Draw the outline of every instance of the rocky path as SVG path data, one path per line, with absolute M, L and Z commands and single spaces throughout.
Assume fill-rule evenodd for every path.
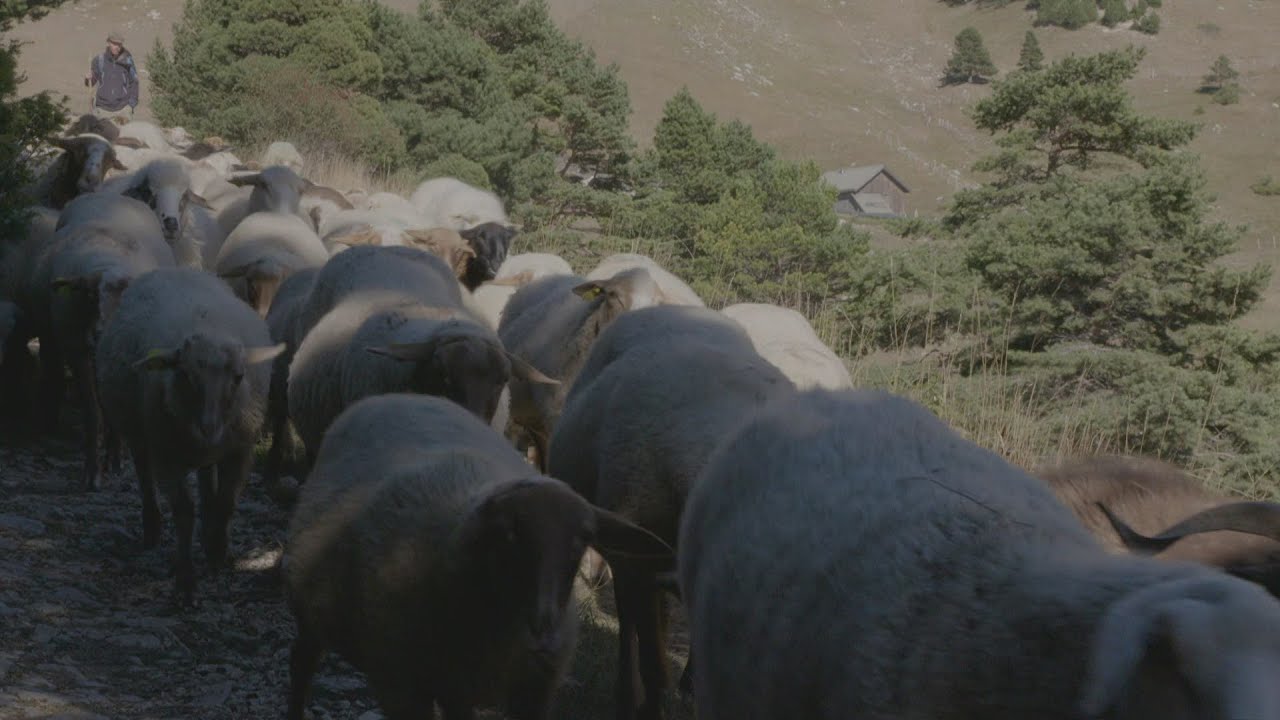
M 0 442 L 0 719 L 53 718 L 206 718 L 211 719 L 284 718 L 288 647 L 294 632 L 275 569 L 288 516 L 266 497 L 255 475 L 241 502 L 232 529 L 235 570 L 200 579 L 198 608 L 183 611 L 172 601 L 170 567 L 174 545 L 171 523 L 158 549 L 143 552 L 137 486 L 131 468 L 109 480 L 103 492 L 86 493 L 76 487 L 79 463 L 76 436 L 71 431 L 58 438 L 31 443 Z M 357 672 L 331 658 L 317 679 L 312 717 L 370 720 L 380 717 Z

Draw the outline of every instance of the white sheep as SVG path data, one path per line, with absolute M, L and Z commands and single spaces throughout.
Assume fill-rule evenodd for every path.
M 381 215 L 402 223 L 405 227 L 431 227 L 427 224 L 428 220 L 415 205 L 408 200 L 396 194 L 388 192 L 377 192 L 368 196 L 364 203 L 366 209 L 377 212 Z
M 294 145 L 286 141 L 277 141 L 271 143 L 264 152 L 260 160 L 262 167 L 266 168 L 272 166 L 284 166 L 296 173 L 303 174 L 305 167 L 305 160 Z
M 495 279 L 476 288 L 473 294 L 477 306 L 490 326 L 494 328 L 498 327 L 503 309 L 517 289 L 535 280 L 552 275 L 572 275 L 572 268 L 562 257 L 548 253 L 523 253 L 508 256 L 498 269 Z
M 170 143 L 165 130 L 150 122 L 139 120 L 133 120 L 126 123 L 119 128 L 120 138 L 129 138 L 137 140 L 148 148 L 168 154 L 177 154 L 176 150 Z
M 1195 564 L 1108 554 L 1044 483 L 965 439 L 921 405 L 883 392 L 813 390 L 775 402 L 719 446 L 689 496 L 680 532 L 679 582 L 690 620 L 697 714 L 700 720 L 828 719 L 845 718 L 1133 719 L 1275 717 L 1280 704 L 1280 604 L 1256 585 Z
M 639 528 L 589 504 L 557 480 L 535 474 L 502 437 L 450 402 L 420 395 L 391 394 L 368 398 L 345 410 L 326 434 L 313 477 L 303 486 L 281 563 L 288 604 L 297 622 L 297 636 L 290 653 L 289 720 L 303 719 L 313 676 L 327 650 L 335 650 L 366 676 L 388 718 L 429 717 L 437 701 L 450 719 L 474 717 L 475 706 L 501 707 L 513 718 L 545 718 L 575 648 L 577 622 L 572 573 L 587 546 L 593 546 L 616 564 L 670 565 L 671 550 Z
M 821 341 L 807 319 L 797 311 L 775 305 L 759 303 L 742 303 L 724 307 L 721 312 L 743 325 L 759 353 L 783 371 L 801 389 L 820 387 L 833 390 L 853 388 L 852 379 L 842 359 Z
M 600 333 L 570 390 L 552 434 L 548 451 L 548 475 L 560 478 L 592 502 L 622 515 L 675 546 L 685 498 L 718 442 L 772 400 L 795 393 L 794 385 L 776 368 L 756 353 L 750 339 L 736 323 L 711 309 L 668 305 L 635 310 L 622 315 Z M 657 717 L 667 683 L 665 641 L 666 614 L 653 575 L 631 574 L 613 568 L 619 623 L 618 716 Z M 638 655 L 640 688 L 633 685 Z
M 410 197 L 410 202 L 427 221 L 427 227 L 446 227 L 458 230 L 463 230 L 488 222 L 510 225 L 501 198 L 494 193 L 474 187 L 460 180 L 450 177 L 440 177 L 427 180 L 420 184 Z
M 683 281 L 648 256 L 634 253 L 619 253 L 607 257 L 585 276 L 590 280 L 601 279 L 611 277 L 625 270 L 633 268 L 645 268 L 661 289 L 669 304 L 678 304 L 696 306 L 705 306 L 703 300 Z
M 210 266 L 218 275 L 228 281 L 236 293 L 265 317 L 272 303 L 272 299 L 281 282 L 293 273 L 306 268 L 319 267 L 325 263 L 329 256 L 320 239 L 304 221 L 294 215 L 269 212 L 257 212 L 246 217 L 228 237 L 219 249 Z
M 188 267 L 155 270 L 136 279 L 125 293 L 117 311 L 102 333 L 97 360 L 97 378 L 107 419 L 125 435 L 138 473 L 142 499 L 144 545 L 151 548 L 159 542 L 161 520 L 156 495 L 157 485 L 166 492 L 175 521 L 178 544 L 176 586 L 182 600 L 191 603 L 196 585 L 191 550 L 195 511 L 185 478 L 190 469 L 198 469 L 200 478 L 202 542 L 209 565 L 216 568 L 226 563 L 230 520 L 252 464 L 254 447 L 262 426 L 270 375 L 270 360 L 283 350 L 283 345 L 272 345 L 264 322 L 213 275 Z
M 153 160 L 133 172 L 114 178 L 103 185 L 102 192 L 122 194 L 148 204 L 160 220 L 165 239 L 172 247 L 176 261 L 181 265 L 193 267 L 208 267 L 202 256 L 208 254 L 205 248 L 219 245 L 223 238 L 211 205 L 192 188 L 191 163 L 179 157 L 171 156 Z
M 515 377 L 510 384 L 510 434 L 527 438 L 541 469 L 546 470 L 546 446 L 570 385 L 600 332 L 623 313 L 663 302 L 662 292 L 644 269 L 634 269 L 605 280 L 591 281 L 575 275 L 545 277 L 522 287 L 509 299 L 497 332 L 507 350 L 526 360 L 541 372 L 560 381 L 559 385 L 526 383 Z

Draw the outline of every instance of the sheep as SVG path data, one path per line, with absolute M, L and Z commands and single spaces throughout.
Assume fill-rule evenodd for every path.
M 4 413 L 4 420 L 18 429 L 33 405 L 32 379 L 35 367 L 28 348 L 28 341 L 37 334 L 31 310 L 36 299 L 36 290 L 33 280 L 34 269 L 55 234 L 58 212 L 49 208 L 34 207 L 21 237 L 0 239 L 0 303 L 3 307 L 3 326 L 0 330 L 0 413 Z
M 440 177 L 427 180 L 420 184 L 411 195 L 410 202 L 428 222 L 426 227 L 446 227 L 458 230 L 468 229 L 487 222 L 509 225 L 502 201 L 494 193 L 474 187 L 460 180 L 450 177 Z
M 80 115 L 63 133 L 64 137 L 89 133 L 99 135 L 113 144 L 117 143 L 120 137 L 119 125 L 108 119 L 98 117 L 90 113 Z
M 705 306 L 703 300 L 684 282 L 647 256 L 633 253 L 620 253 L 606 257 L 586 276 L 589 281 L 611 277 L 625 270 L 638 267 L 646 269 L 661 289 L 669 304 L 679 304 L 695 306 Z
M 505 260 L 511 244 L 517 232 L 514 228 L 494 222 L 485 222 L 474 227 L 460 231 L 460 236 L 468 243 L 474 254 L 468 261 L 465 274 L 462 279 L 465 286 L 473 291 L 483 283 L 496 277 L 497 270 Z
M 738 425 L 772 400 L 796 392 L 788 377 L 756 353 L 747 334 L 731 320 L 712 310 L 686 306 L 658 306 L 626 312 L 601 332 L 567 396 L 548 448 L 548 473 L 566 482 L 591 502 L 615 512 L 660 537 L 680 551 L 676 541 L 684 501 L 714 447 Z M 665 641 L 667 614 L 652 575 L 632 574 L 613 569 L 619 626 L 618 717 L 659 718 L 667 681 Z M 634 685 L 638 655 L 640 687 Z
M 449 265 L 460 282 L 472 274 L 470 269 L 476 257 L 475 251 L 459 232 L 448 228 L 416 229 L 402 225 L 398 220 L 384 216 L 377 211 L 351 209 L 334 214 L 321 227 L 323 242 L 331 254 L 337 254 L 357 245 L 396 246 L 404 245 L 421 248 L 438 256 Z
M 195 511 L 185 478 L 190 469 L 198 469 L 201 505 L 201 541 L 210 567 L 216 570 L 227 561 L 230 520 L 252 464 L 254 445 L 261 428 L 269 381 L 270 361 L 284 349 L 282 344 L 272 345 L 265 323 L 212 274 L 189 268 L 157 269 L 133 280 L 103 332 L 97 354 L 97 378 L 107 419 L 124 434 L 138 474 L 142 502 L 144 547 L 151 548 L 158 544 L 161 520 L 156 494 L 157 485 L 167 493 L 178 540 L 176 587 L 179 600 L 189 605 L 194 601 L 195 579 L 191 550 Z
M 504 308 L 517 289 L 537 279 L 552 275 L 571 275 L 573 271 L 569 264 L 557 255 L 546 253 L 524 253 L 508 256 L 498 269 L 494 280 L 482 284 L 472 292 L 477 305 L 490 327 L 497 328 Z
M 329 187 L 312 184 L 304 191 L 300 200 L 299 209 L 300 214 L 311 223 L 312 229 L 318 233 L 325 219 L 345 210 L 353 210 L 354 207 L 341 192 Z
M 184 128 L 179 126 L 168 128 L 164 128 L 163 132 L 167 143 L 176 150 L 180 150 L 184 152 L 197 143 L 194 137 Z
M 265 427 L 271 434 L 272 439 L 262 474 L 264 486 L 277 502 L 288 502 L 290 494 L 282 483 L 282 471 L 285 456 L 292 457 L 294 452 L 293 436 L 288 414 L 287 385 L 290 365 L 302 338 L 299 323 L 301 311 L 319 272 L 319 268 L 307 268 L 290 274 L 280 285 L 271 302 L 270 308 L 265 318 L 272 341 L 284 344 L 286 348 L 273 361 Z
M 592 506 L 558 480 L 535 474 L 502 437 L 455 404 L 429 396 L 394 394 L 366 398 L 344 411 L 325 436 L 313 477 L 304 487 L 290 524 L 282 566 L 287 602 L 298 626 L 290 657 L 289 719 L 303 719 L 312 678 L 325 653 L 333 649 L 365 675 L 384 715 L 391 720 L 432 716 L 436 702 L 447 719 L 471 718 L 477 706 L 502 706 L 514 720 L 549 717 L 553 696 L 576 646 L 576 604 L 573 594 L 574 571 L 586 547 L 593 546 L 618 566 L 670 567 L 673 554 L 662 542 L 618 516 Z
M 1077 459 L 1036 472 L 1105 546 L 1114 551 L 1161 552 L 1161 558 L 1201 562 L 1257 583 L 1280 596 L 1280 574 L 1276 567 L 1280 556 L 1280 507 L 1272 503 L 1245 502 L 1209 491 L 1198 480 L 1168 463 L 1146 458 L 1107 456 Z M 1155 539 L 1146 538 L 1139 532 L 1154 535 Z
M 309 219 L 299 213 L 303 194 L 315 186 L 311 182 L 300 176 L 291 168 L 279 165 L 273 165 L 256 172 L 234 174 L 230 179 L 231 183 L 242 187 L 247 186 L 252 187 L 248 213 L 267 211 L 300 215 L 305 220 Z
M 265 151 L 260 161 L 261 167 L 281 166 L 286 167 L 296 173 L 301 174 L 305 168 L 305 162 L 302 156 L 293 144 L 285 141 L 277 141 L 271 143 Z
M 206 267 L 201 250 L 208 245 L 217 245 L 222 239 L 212 208 L 206 200 L 194 191 L 188 163 L 177 156 L 153 160 L 130 174 L 115 178 L 103 184 L 102 191 L 122 194 L 148 204 L 154 211 L 161 222 L 165 240 L 171 245 L 177 262 L 181 265 L 196 267 Z
M 311 465 L 326 427 L 340 412 L 343 406 L 340 389 L 342 359 L 353 336 L 364 321 L 381 310 L 401 306 L 419 306 L 461 309 L 461 288 L 441 259 L 417 248 L 363 246 L 335 255 L 320 270 L 298 314 L 297 327 L 299 341 L 287 378 L 288 413 L 295 425 L 307 451 L 307 467 Z
M 537 280 L 519 289 L 508 301 L 497 332 L 505 347 L 548 376 L 559 379 L 560 385 L 527 384 L 515 377 L 510 384 L 510 434 L 526 438 L 541 470 L 545 471 L 547 443 L 571 383 L 586 357 L 592 343 L 604 328 L 622 313 L 664 302 L 664 296 L 646 271 L 638 268 L 605 280 L 589 281 L 577 275 L 553 276 Z
M 691 651 L 700 663 L 693 679 L 699 720 L 785 718 L 1075 718 L 1274 717 L 1280 701 L 1272 676 L 1280 669 L 1280 604 L 1256 586 L 1198 565 L 1108 554 L 1044 483 L 962 437 L 924 407 L 888 392 L 815 389 L 773 402 L 717 448 L 689 496 L 679 535 L 678 583 L 690 616 Z
M 148 148 L 170 154 L 177 153 L 166 136 L 165 130 L 150 122 L 138 120 L 132 120 L 119 127 L 119 137 L 124 138 L 130 138 L 138 141 Z
M 244 219 L 222 244 L 210 266 L 220 276 L 231 284 L 237 295 L 250 304 L 261 316 L 265 317 L 280 283 L 291 274 L 299 270 L 324 265 L 329 256 L 323 244 L 307 224 L 296 216 L 269 212 L 257 212 Z
M 145 205 L 125 197 L 107 197 L 115 203 L 91 203 L 102 210 L 101 219 L 74 221 L 59 230 L 36 272 L 37 283 L 48 281 L 48 308 L 39 318 L 40 354 L 45 390 L 44 401 L 50 422 L 56 421 L 61 400 L 64 362 L 80 389 L 84 409 L 83 486 L 90 491 L 101 488 L 103 469 L 101 460 L 103 424 L 93 367 L 96 343 L 132 280 L 150 269 L 174 266 L 174 259 L 157 222 Z M 107 449 L 113 466 L 119 466 L 115 433 L 107 427 Z M 94 201 L 96 193 L 72 201 L 62 215 L 76 215 L 78 200 Z M 121 231 L 127 218 L 133 232 Z M 151 222 L 149 226 L 138 215 L 144 213 Z
M 104 312 L 113 307 L 125 285 L 123 280 L 153 266 L 172 266 L 175 261 L 158 219 L 149 207 L 138 200 L 107 192 L 95 192 L 78 196 L 66 205 L 56 218 L 54 234 L 32 262 L 26 303 L 37 335 L 41 337 L 40 351 L 42 362 L 48 368 L 62 367 L 64 350 L 56 335 L 66 334 L 76 347 L 69 349 L 73 368 L 82 357 L 85 342 L 92 344 L 93 336 L 87 334 L 107 320 Z M 49 429 L 56 424 L 63 392 L 62 372 L 43 373 L 42 408 Z
M 48 185 L 47 194 L 48 206 L 60 210 L 72 199 L 78 195 L 97 191 L 101 186 L 109 169 L 127 170 L 118 159 L 112 143 L 102 136 L 90 132 L 73 136 L 52 138 L 49 143 L 65 151 L 58 161 L 49 169 L 49 173 L 41 185 Z M 47 196 L 43 186 L 35 191 L 40 200 Z
M 852 378 L 840 357 L 821 341 L 805 317 L 795 310 L 763 303 L 741 303 L 725 307 L 720 312 L 740 323 L 751 337 L 758 352 L 782 370 L 801 390 L 819 386 L 828 389 L 849 389 L 853 387 Z
M 427 220 L 413 203 L 398 195 L 388 192 L 377 192 L 368 196 L 365 201 L 365 209 L 375 211 L 381 215 L 395 220 L 407 227 L 426 227 Z

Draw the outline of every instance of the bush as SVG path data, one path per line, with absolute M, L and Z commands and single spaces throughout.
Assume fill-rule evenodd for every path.
M 453 177 L 463 181 L 473 186 L 485 189 L 492 189 L 492 185 L 483 166 L 464 156 L 456 154 L 451 154 L 442 157 L 422 167 L 421 175 L 423 180 L 439 177 Z
M 1035 24 L 1040 25 L 1054 25 L 1070 29 L 1078 29 L 1094 22 L 1098 19 L 1095 0 L 1041 0 L 1038 6 Z
M 1104 0 L 1102 6 L 1104 13 L 1100 23 L 1107 27 L 1113 27 L 1120 23 L 1129 19 L 1129 12 L 1124 0 Z
M 1133 29 L 1137 30 L 1146 34 L 1154 35 L 1159 33 L 1161 23 L 1159 15 L 1154 12 L 1149 12 L 1134 22 Z
M 1273 196 L 1280 195 L 1280 182 L 1277 182 L 1272 176 L 1268 175 L 1260 179 L 1249 187 L 1256 194 L 1262 196 Z
M 1223 86 L 1213 93 L 1213 101 L 1218 104 L 1223 105 L 1227 105 L 1238 104 L 1240 97 L 1240 87 L 1235 84 L 1229 84 Z

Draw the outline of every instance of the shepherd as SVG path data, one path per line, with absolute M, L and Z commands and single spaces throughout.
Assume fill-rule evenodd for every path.
M 125 47 L 122 34 L 114 31 L 108 34 L 106 50 L 92 59 L 90 72 L 85 78 L 86 87 L 96 88 L 92 98 L 93 112 L 96 116 L 126 121 L 132 117 L 139 101 L 139 79 L 135 63 L 131 54 Z

